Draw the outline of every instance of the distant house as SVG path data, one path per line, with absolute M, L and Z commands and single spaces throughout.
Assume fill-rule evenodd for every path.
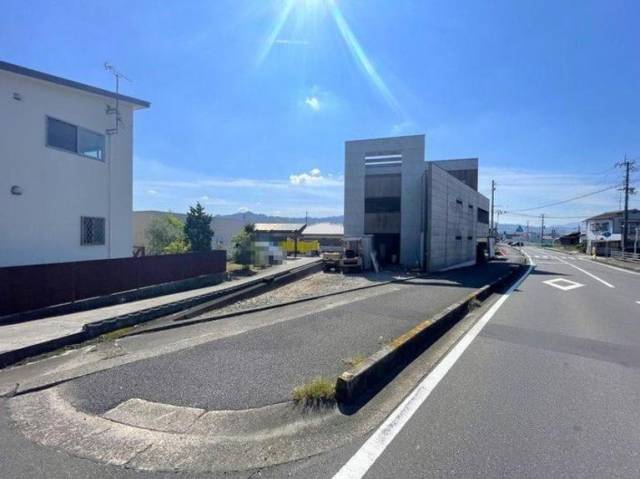
M 621 249 L 622 229 L 624 218 L 624 211 L 617 211 L 607 212 L 591 217 L 586 220 L 586 235 L 587 249 L 588 253 L 605 254 L 607 250 L 616 249 Z M 637 228 L 640 232 L 640 210 L 632 208 L 629 213 L 628 237 L 632 243 Z
M 581 234 L 578 230 L 577 232 L 573 232 L 562 236 L 560 236 L 559 241 L 561 245 L 566 246 L 578 245 L 580 243 L 581 235 Z
M 0 266 L 7 266 L 127 257 L 132 256 L 132 172 L 134 111 L 151 106 L 148 102 L 5 62 L 0 62 L 0 196 L 0 222 L 3 226 L 0 236 Z M 116 132 L 116 115 L 121 119 Z
M 254 228 L 256 241 L 262 241 L 276 244 L 286 240 L 299 238 L 306 226 L 304 223 L 256 223 Z

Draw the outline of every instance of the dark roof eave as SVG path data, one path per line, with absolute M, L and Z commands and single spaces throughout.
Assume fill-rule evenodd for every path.
M 42 72 L 6 62 L 0 60 L 0 70 L 8 71 L 13 73 L 64 86 L 84 91 L 90 93 L 113 98 L 117 98 L 121 101 L 127 102 L 143 108 L 149 108 L 151 104 L 147 101 L 116 93 L 96 87 Z

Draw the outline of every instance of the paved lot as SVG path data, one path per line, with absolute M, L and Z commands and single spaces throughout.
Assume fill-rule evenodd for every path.
M 238 409 L 258 407 L 288 400 L 294 387 L 320 375 L 334 378 L 347 367 L 344 361 L 358 355 L 368 355 L 379 349 L 382 344 L 405 332 L 416 324 L 507 271 L 509 266 L 505 261 L 436 275 L 430 278 L 382 286 L 366 298 L 323 311 L 300 315 L 294 319 L 203 344 L 190 349 L 139 361 L 78 379 L 69 384 L 76 406 L 92 412 L 101 413 L 132 397 L 177 405 L 210 409 Z M 260 313 L 275 316 L 286 314 L 286 309 Z M 250 320 L 250 314 L 233 318 L 236 323 Z

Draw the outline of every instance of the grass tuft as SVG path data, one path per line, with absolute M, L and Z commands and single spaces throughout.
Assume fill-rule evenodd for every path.
M 101 335 L 97 338 L 97 341 L 100 342 L 114 341 L 129 334 L 134 328 L 133 326 L 123 327 L 123 328 L 108 332 Z
M 293 400 L 306 406 L 318 406 L 327 404 L 335 401 L 335 381 L 322 377 L 318 377 L 307 383 L 293 389 Z
M 342 361 L 350 368 L 356 367 L 366 359 L 366 356 L 365 356 L 361 354 L 357 354 L 351 358 L 345 359 Z
M 482 305 L 482 302 L 476 298 L 475 298 L 471 300 L 469 304 L 469 311 L 472 311 L 478 308 Z

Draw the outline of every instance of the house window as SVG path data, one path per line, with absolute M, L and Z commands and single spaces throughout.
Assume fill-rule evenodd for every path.
M 98 160 L 104 160 L 105 139 L 104 135 L 98 134 L 82 128 L 78 128 L 78 153 Z
M 47 117 L 47 146 L 60 149 L 98 160 L 104 161 L 105 141 L 104 135 L 49 117 Z
M 81 217 L 81 245 L 105 245 L 105 218 L 97 217 Z
M 77 152 L 77 128 L 73 125 L 51 118 L 47 118 L 47 145 L 73 152 Z
M 607 221 L 603 222 L 595 222 L 591 223 L 591 231 L 595 233 L 598 233 L 609 232 L 609 223 L 610 222 Z

